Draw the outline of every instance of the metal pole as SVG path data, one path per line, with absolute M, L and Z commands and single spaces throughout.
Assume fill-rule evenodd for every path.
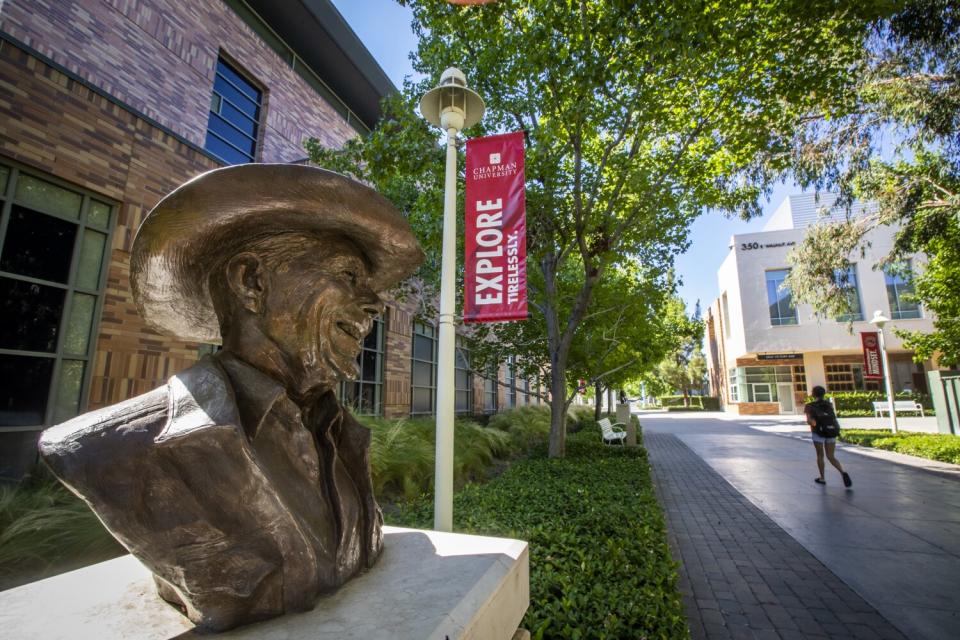
M 898 432 L 897 420 L 894 403 L 894 394 L 892 386 L 892 379 L 887 352 L 885 347 L 884 332 L 882 327 L 878 327 L 878 333 L 884 371 L 884 375 L 888 404 L 888 409 L 890 416 L 892 434 Z
M 456 143 L 457 129 L 450 127 L 447 131 L 447 146 L 443 230 L 437 381 L 434 530 L 452 532 L 453 492 L 454 418 L 455 378 L 455 292 L 454 288 L 456 251 L 456 164 L 457 158 Z

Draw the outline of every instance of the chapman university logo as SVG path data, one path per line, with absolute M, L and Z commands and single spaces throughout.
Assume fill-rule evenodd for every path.
M 484 166 L 478 166 L 473 169 L 472 176 L 474 180 L 483 180 L 493 178 L 503 178 L 515 176 L 518 171 L 518 163 L 515 161 L 503 164 L 500 153 L 490 153 L 488 157 L 488 164 Z

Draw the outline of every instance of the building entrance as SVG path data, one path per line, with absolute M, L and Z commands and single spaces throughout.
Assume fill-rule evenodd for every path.
M 793 390 L 793 385 L 789 383 L 777 384 L 778 392 L 778 396 L 781 414 L 787 414 L 794 413 L 795 409 Z

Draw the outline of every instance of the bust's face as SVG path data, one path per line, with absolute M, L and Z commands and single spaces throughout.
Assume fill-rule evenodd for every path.
M 364 338 L 371 328 L 375 317 L 383 312 L 384 306 L 380 298 L 369 286 L 368 267 L 359 250 L 349 240 L 333 241 L 328 240 L 283 261 L 269 272 L 267 289 L 261 321 L 261 330 L 278 349 L 284 361 L 286 382 L 291 391 L 302 394 L 324 387 L 329 389 L 340 379 L 355 379 L 359 372 L 357 359 Z

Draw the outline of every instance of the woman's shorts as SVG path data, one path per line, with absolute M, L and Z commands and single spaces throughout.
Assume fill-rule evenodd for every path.
M 821 443 L 819 444 L 828 443 L 836 443 L 836 437 L 826 438 L 819 435 L 814 432 L 811 432 L 812 441 L 815 443 Z

